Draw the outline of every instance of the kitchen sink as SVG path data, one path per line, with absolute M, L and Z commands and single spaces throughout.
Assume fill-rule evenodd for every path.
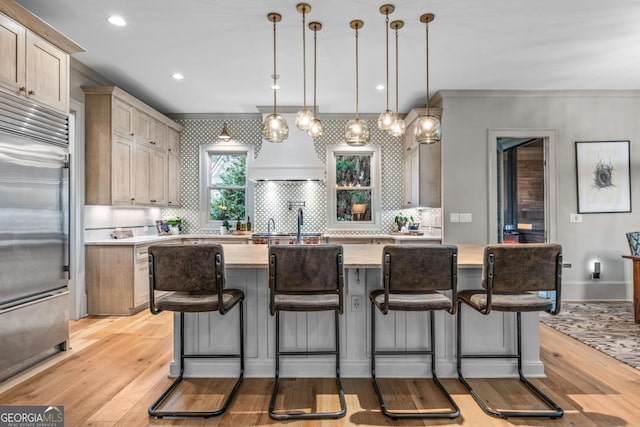
M 297 233 L 293 232 L 289 233 L 281 232 L 275 232 L 270 235 L 272 244 L 297 244 Z M 304 244 L 321 244 L 326 243 L 325 239 L 322 233 L 316 232 L 305 232 L 300 234 Z M 254 244 L 268 244 L 269 234 L 261 232 L 259 233 L 254 233 L 251 238 Z

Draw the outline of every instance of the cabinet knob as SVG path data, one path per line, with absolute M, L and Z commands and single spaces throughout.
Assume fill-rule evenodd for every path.
M 28 93 L 30 95 L 35 95 L 35 91 L 33 90 L 29 90 Z
M 129 200 L 134 201 L 135 201 L 135 198 L 132 198 Z
M 154 199 L 155 200 L 150 200 L 151 203 L 155 203 L 158 201 Z
M 134 133 L 132 133 L 129 135 L 133 137 L 134 135 Z
M 172 201 L 168 201 L 168 204 L 172 204 Z
M 169 147 L 168 151 L 171 152 L 172 151 Z
M 156 142 L 152 141 L 150 141 L 150 144 L 155 145 L 156 145 Z
M 23 86 L 19 88 L 20 93 L 21 92 L 25 92 L 26 91 L 26 87 Z

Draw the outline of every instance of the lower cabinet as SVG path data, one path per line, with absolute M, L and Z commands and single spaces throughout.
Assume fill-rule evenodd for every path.
M 148 245 L 90 245 L 86 247 L 86 278 L 88 314 L 93 315 L 129 315 L 148 307 L 149 295 Z

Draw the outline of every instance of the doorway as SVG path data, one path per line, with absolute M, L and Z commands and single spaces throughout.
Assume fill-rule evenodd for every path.
M 489 175 L 489 218 L 488 229 L 489 243 L 539 243 L 555 241 L 556 207 L 555 130 L 510 130 L 490 130 L 488 141 Z
M 497 164 L 499 177 L 497 181 L 498 205 L 498 242 L 513 243 L 545 243 L 545 218 L 544 181 L 545 177 L 544 152 L 544 141 L 540 138 L 510 138 L 500 137 L 497 141 Z

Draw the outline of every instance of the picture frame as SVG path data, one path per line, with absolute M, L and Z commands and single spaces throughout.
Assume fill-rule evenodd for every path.
M 169 225 L 166 220 L 156 220 L 156 223 L 158 235 L 171 235 L 172 233 L 171 227 Z
M 619 140 L 615 141 L 575 141 L 576 165 L 577 200 L 577 211 L 582 214 L 597 213 L 628 213 L 632 211 L 631 198 L 630 159 L 630 140 Z

